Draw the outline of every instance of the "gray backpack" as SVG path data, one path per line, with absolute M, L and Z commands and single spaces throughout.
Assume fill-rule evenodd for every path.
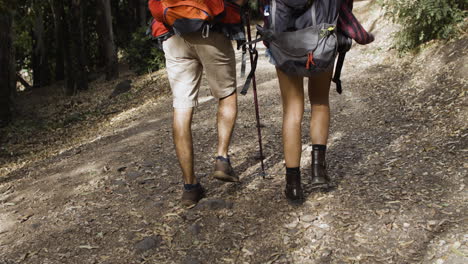
M 247 44 L 263 40 L 268 47 L 275 65 L 287 74 L 308 77 L 321 72 L 329 71 L 333 68 L 336 57 L 340 53 L 339 59 L 336 67 L 334 80 L 337 84 L 337 91 L 341 93 L 341 84 L 339 78 L 344 58 L 345 52 L 349 50 L 352 43 L 351 39 L 339 33 L 337 27 L 341 0 L 313 0 L 313 2 L 306 0 L 270 0 L 264 5 L 265 23 L 264 27 L 257 26 L 257 39 Z M 248 88 L 247 83 L 242 92 Z

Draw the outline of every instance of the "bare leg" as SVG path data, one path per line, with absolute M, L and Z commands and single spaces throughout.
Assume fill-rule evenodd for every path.
M 192 119 L 193 113 L 193 108 L 176 109 L 175 107 L 174 111 L 173 122 L 173 138 L 179 163 L 183 173 L 184 183 L 189 184 L 196 184 L 196 179 L 194 173 L 194 160 L 192 139 L 191 126 Z
M 235 91 L 232 95 L 226 97 L 219 100 L 218 110 L 217 117 L 218 141 L 218 145 L 217 154 L 219 156 L 227 157 L 231 138 L 237 115 L 237 95 Z
M 328 140 L 330 119 L 329 95 L 329 91 L 332 74 L 332 72 L 328 72 L 309 78 L 308 88 L 309 92 L 309 98 L 311 106 L 310 133 L 312 144 L 326 145 Z
M 302 149 L 301 136 L 301 126 L 304 110 L 304 98 L 303 77 L 285 75 L 285 73 L 278 69 L 277 70 L 278 78 L 282 97 L 283 115 L 283 125 L 282 129 L 284 153 L 286 166 L 288 168 L 294 168 L 300 166 L 301 153 Z

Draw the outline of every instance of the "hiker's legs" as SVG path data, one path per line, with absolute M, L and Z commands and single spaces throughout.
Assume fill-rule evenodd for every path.
M 203 67 L 197 58 L 195 50 L 191 46 L 187 44 L 186 40 L 180 36 L 175 35 L 163 42 L 163 47 L 166 60 L 166 69 L 173 96 L 173 105 L 174 109 L 173 116 L 173 140 L 185 183 L 190 184 L 196 183 L 196 179 L 194 175 L 193 154 L 193 149 L 191 127 L 193 109 L 198 103 L 198 92 L 201 81 Z
M 282 128 L 283 146 L 286 168 L 286 185 L 284 191 L 287 199 L 293 203 L 299 203 L 303 202 L 303 193 L 301 185 L 301 180 L 300 163 L 302 146 L 301 139 L 301 126 L 304 109 L 304 98 L 303 77 L 291 76 L 286 74 L 277 68 L 278 77 L 282 100 L 283 112 L 283 124 Z
M 237 95 L 235 91 L 233 93 L 226 97 L 219 99 L 217 118 L 218 141 L 217 156 L 215 162 L 214 171 L 212 175 L 213 178 L 223 181 L 232 182 L 239 182 L 239 177 L 235 173 L 232 167 L 228 156 L 229 152 L 229 147 L 232 134 L 237 116 Z
M 311 107 L 310 133 L 312 144 L 312 148 L 311 157 L 312 155 L 311 166 L 310 183 L 314 186 L 328 187 L 329 181 L 327 173 L 325 157 L 327 140 L 328 140 L 330 119 L 329 96 L 329 91 L 332 71 L 309 78 L 308 91 L 309 89 L 309 98 Z
M 283 145 L 286 167 L 291 168 L 299 167 L 300 163 L 302 146 L 301 139 L 301 126 L 304 110 L 304 98 L 303 77 L 293 76 L 288 75 L 278 69 L 277 70 L 279 84 L 281 92 L 283 111 L 283 124 L 282 129 Z
M 183 173 L 184 183 L 189 184 L 196 184 L 196 179 L 194 174 L 193 153 L 193 145 L 192 140 L 191 125 L 193 113 L 193 108 L 174 108 L 173 123 L 173 138 L 179 163 Z
M 308 87 L 309 99 L 311 106 L 310 133 L 312 144 L 326 145 L 328 139 L 330 119 L 329 94 L 330 82 L 331 83 L 332 71 L 320 74 L 316 76 L 309 78 Z
M 212 95 L 219 100 L 217 118 L 218 141 L 217 156 L 222 156 L 227 158 L 230 141 L 237 115 L 236 72 L 236 65 L 234 49 L 230 40 L 223 34 L 216 32 L 210 32 L 210 37 L 205 39 L 198 39 L 195 46 L 198 55 L 206 73 L 206 77 Z
M 226 97 L 219 100 L 217 119 L 218 139 L 218 143 L 217 156 L 222 156 L 227 158 L 229 147 L 230 142 L 237 115 L 237 94 L 235 91 L 234 93 Z

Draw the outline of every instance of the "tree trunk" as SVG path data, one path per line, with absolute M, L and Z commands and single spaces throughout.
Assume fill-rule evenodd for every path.
M 75 91 L 78 90 L 88 90 L 88 83 L 87 72 L 85 63 L 86 59 L 83 37 L 83 18 L 82 0 L 72 0 L 70 9 L 71 13 L 71 17 L 69 27 L 69 32 L 71 39 L 72 60 L 74 80 L 76 87 Z
M 112 20 L 110 0 L 98 0 L 97 17 L 98 21 L 97 30 L 98 28 L 99 39 L 100 45 L 104 54 L 106 69 L 106 80 L 112 80 L 118 78 L 119 73 L 118 70 L 118 61 L 114 38 Z
M 65 78 L 64 93 L 69 96 L 76 94 L 75 80 L 75 76 L 73 66 L 73 52 L 71 40 L 70 26 L 69 19 L 71 18 L 70 11 L 67 13 L 65 11 L 65 4 L 69 11 L 71 7 L 68 1 L 64 3 L 64 2 L 60 0 L 56 0 L 57 8 L 61 10 L 57 12 L 62 14 L 62 20 L 64 29 L 63 34 L 63 44 L 64 64 Z
M 12 57 L 11 59 L 12 51 L 12 37 L 11 33 L 12 23 L 12 16 L 9 10 L 0 11 L 0 43 L 3 45 L 0 45 L 0 113 L 0 127 L 6 126 L 11 120 L 10 102 L 11 82 L 11 75 Z
M 16 51 L 13 42 L 14 39 L 16 39 L 15 30 L 14 31 L 15 26 L 14 11 L 12 11 L 12 16 L 11 20 L 12 20 L 11 24 L 10 37 L 11 42 L 10 47 L 10 95 L 10 99 L 13 100 L 17 95 L 17 84 L 16 73 L 17 75 L 16 68 L 17 68 L 16 63 Z
M 147 1 L 145 0 L 138 0 L 139 2 L 139 10 L 138 14 L 139 20 L 139 26 L 141 27 L 146 26 L 147 22 L 147 12 L 148 8 L 147 5 Z
M 45 40 L 45 34 L 43 14 L 43 10 L 39 1 L 35 1 L 33 5 L 34 13 L 33 38 L 33 87 L 43 87 L 49 83 L 49 71 L 46 51 Z
M 49 0 L 50 5 L 53 13 L 54 22 L 55 30 L 54 28 L 56 49 L 55 64 L 55 80 L 63 80 L 65 77 L 65 70 L 64 51 L 65 47 L 64 38 L 64 22 L 63 24 L 64 17 L 63 0 Z

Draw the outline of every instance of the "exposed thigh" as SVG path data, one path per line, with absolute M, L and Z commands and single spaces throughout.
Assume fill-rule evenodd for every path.
M 328 103 L 329 92 L 331 80 L 333 72 L 332 70 L 330 71 L 321 73 L 309 78 L 308 83 L 308 87 L 309 99 L 311 103 Z
M 283 104 L 291 103 L 295 103 L 298 101 L 304 101 L 304 90 L 303 83 L 304 77 L 298 76 L 289 75 L 285 73 L 278 68 L 276 68 L 278 77 L 279 84 L 283 101 Z

